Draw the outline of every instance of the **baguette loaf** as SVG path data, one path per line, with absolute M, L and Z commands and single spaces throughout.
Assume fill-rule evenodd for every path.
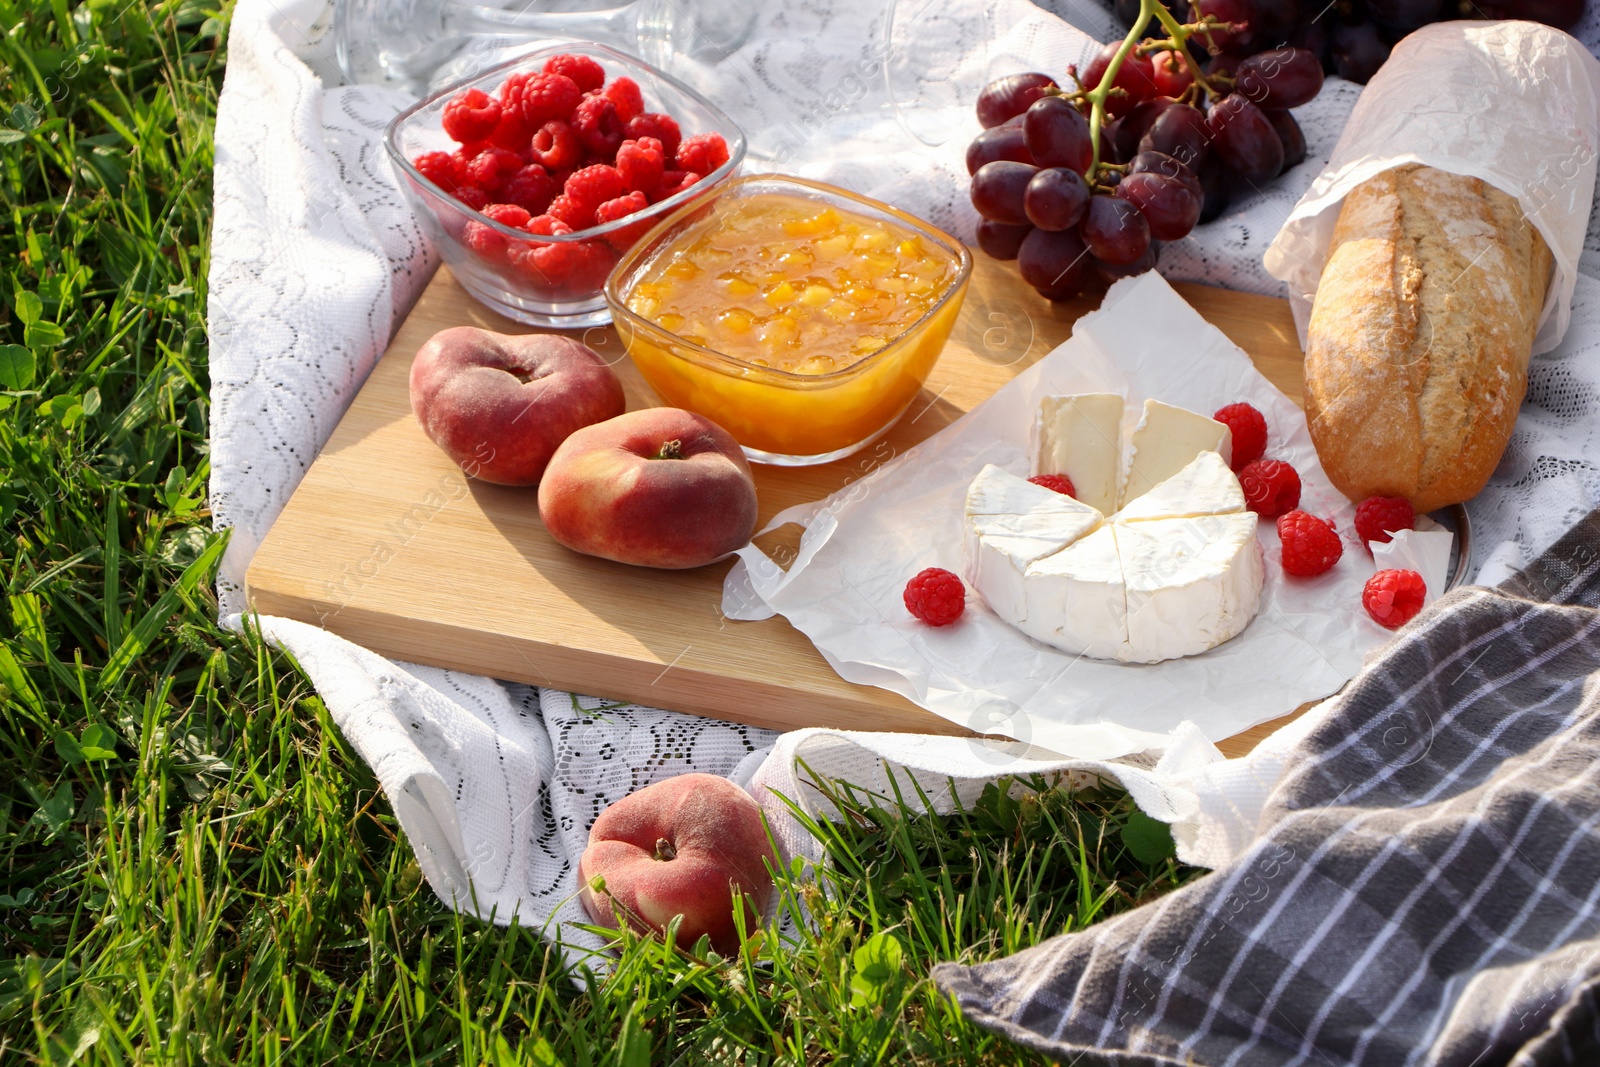
M 1404 496 L 1420 513 L 1469 499 L 1482 489 L 1506 448 L 1526 387 L 1528 362 L 1551 271 L 1550 250 L 1514 198 L 1477 179 L 1413 164 L 1383 172 L 1358 186 L 1343 203 L 1316 294 L 1306 338 L 1305 395 L 1309 428 L 1322 465 L 1333 484 L 1355 502 L 1370 496 Z

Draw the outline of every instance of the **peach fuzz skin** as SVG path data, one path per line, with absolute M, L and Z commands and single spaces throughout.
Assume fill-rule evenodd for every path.
M 733 892 L 741 892 L 747 932 L 753 932 L 774 885 L 766 863 L 775 861 L 757 803 L 741 788 L 716 774 L 688 773 L 658 782 L 623 798 L 604 810 L 591 828 L 589 844 L 579 860 L 580 899 L 595 924 L 617 929 L 623 921 L 641 932 L 663 933 L 673 918 L 682 915 L 675 943 L 688 950 L 705 934 L 718 954 L 732 957 L 740 947 Z M 604 892 L 595 893 L 588 885 L 595 874 L 604 878 Z
M 721 427 L 699 415 L 673 408 L 648 408 L 576 431 L 555 451 L 539 489 L 539 511 L 548 530 L 558 542 L 575 551 L 629 564 L 668 569 L 686 569 L 708 564 L 747 544 L 754 530 L 757 516 L 756 492 L 748 464 L 738 443 Z M 665 449 L 681 458 L 660 458 Z
M 455 327 L 438 332 L 418 350 L 410 371 L 411 406 L 426 434 L 466 473 L 484 481 L 513 486 L 535 486 L 561 442 L 581 427 L 615 417 L 626 409 L 623 389 L 615 374 L 593 350 L 570 338 L 552 334 L 504 335 L 472 327 Z

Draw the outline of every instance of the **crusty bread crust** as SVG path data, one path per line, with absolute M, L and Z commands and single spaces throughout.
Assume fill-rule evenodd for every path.
M 1506 448 L 1526 387 L 1527 366 L 1551 270 L 1551 253 L 1514 198 L 1479 180 L 1413 164 L 1386 171 L 1355 188 L 1343 204 L 1312 309 L 1305 365 L 1306 414 L 1319 458 L 1332 483 L 1355 502 L 1370 496 L 1405 496 L 1420 513 L 1469 499 L 1482 489 Z

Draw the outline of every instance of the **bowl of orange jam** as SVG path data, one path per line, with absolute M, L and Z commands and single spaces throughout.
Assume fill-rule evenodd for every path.
M 699 413 L 728 429 L 753 461 L 794 466 L 829 462 L 851 454 L 883 435 L 909 406 L 931 371 L 954 325 L 972 271 L 966 247 L 946 233 L 893 207 L 834 186 L 792 177 L 757 175 L 734 179 L 665 219 L 626 253 L 609 278 L 605 293 L 616 328 L 637 368 L 665 402 Z

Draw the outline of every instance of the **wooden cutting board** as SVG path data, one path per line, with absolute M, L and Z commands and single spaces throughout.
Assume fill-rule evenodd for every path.
M 415 352 L 437 330 L 465 323 L 508 333 L 528 330 L 483 308 L 441 267 L 254 556 L 247 578 L 248 595 L 256 611 L 316 624 L 388 657 L 780 729 L 810 726 L 958 734 L 969 732 L 884 689 L 844 682 L 805 638 L 780 617 L 760 622 L 730 622 L 719 611 L 727 562 L 689 572 L 652 571 L 578 555 L 551 541 L 538 520 L 535 492 L 469 481 L 425 436 L 409 410 L 408 371 Z M 975 253 L 975 269 L 961 318 L 923 391 L 887 438 L 855 456 L 819 468 L 755 468 L 763 524 L 781 508 L 822 498 L 946 426 L 1067 338 L 1075 318 L 1099 305 L 1098 292 L 1063 305 L 1045 301 L 1018 280 L 1014 266 Z M 1265 375 L 1298 402 L 1302 391 L 1302 359 L 1288 305 L 1284 301 L 1206 287 L 1178 284 L 1178 291 L 1251 356 Z M 632 409 L 659 403 L 625 357 L 614 331 L 598 328 L 573 334 L 615 362 Z M 759 542 L 782 562 L 799 537 L 789 526 Z M 1269 722 L 1221 744 L 1224 752 L 1241 753 L 1277 725 Z

